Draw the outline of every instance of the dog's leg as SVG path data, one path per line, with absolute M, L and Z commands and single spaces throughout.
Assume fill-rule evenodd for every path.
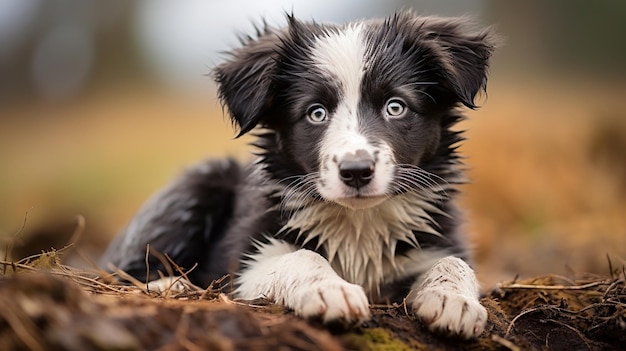
M 293 309 L 297 315 L 307 318 L 321 318 L 324 323 L 337 322 L 344 324 L 360 324 L 369 318 L 369 307 L 367 298 L 361 286 L 349 283 L 339 277 L 331 267 L 327 260 L 317 253 L 304 249 L 297 250 L 293 245 L 280 241 L 271 239 L 269 243 L 260 247 L 258 253 L 251 256 L 251 260 L 247 262 L 248 266 L 237 279 L 236 297 L 244 299 L 252 299 L 260 297 L 265 297 Z
M 413 312 L 432 330 L 460 336 L 468 339 L 479 336 L 483 331 L 487 320 L 487 310 L 479 303 L 479 289 L 477 280 L 473 271 L 463 260 L 450 256 L 441 259 L 415 283 L 407 301 L 412 303 Z

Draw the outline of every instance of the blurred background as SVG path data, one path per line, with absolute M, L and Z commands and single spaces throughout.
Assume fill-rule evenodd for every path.
M 83 254 L 94 259 L 151 194 L 186 167 L 206 157 L 230 156 L 250 161 L 248 138 L 235 139 L 230 123 L 224 118 L 210 78 L 205 75 L 222 60 L 224 51 L 237 46 L 237 33 L 251 33 L 254 23 L 285 24 L 284 12 L 293 12 L 298 18 L 336 22 L 391 14 L 398 9 L 411 8 L 420 13 L 448 16 L 470 15 L 483 25 L 494 25 L 505 41 L 494 57 L 487 95 L 482 100 L 483 108 L 468 113 L 470 119 L 462 124 L 469 138 L 461 148 L 470 167 L 471 184 L 464 186 L 467 227 L 476 250 L 476 263 L 483 285 L 540 274 L 608 273 L 607 254 L 618 267 L 626 264 L 626 31 L 626 2 L 567 0 L 499 1 L 495 0 L 441 1 L 286 0 L 282 1 L 238 0 L 223 1 L 29 0 L 0 0 L 0 249 L 2 258 L 10 245 L 13 259 L 66 245 L 76 230 L 81 232 L 79 247 Z M 84 260 L 69 256 L 71 264 L 86 265 Z

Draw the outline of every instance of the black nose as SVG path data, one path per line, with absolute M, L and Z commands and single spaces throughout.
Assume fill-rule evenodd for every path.
M 339 163 L 339 178 L 347 185 L 358 189 L 368 184 L 374 178 L 374 161 L 370 159 L 359 159 L 355 160 L 345 160 Z

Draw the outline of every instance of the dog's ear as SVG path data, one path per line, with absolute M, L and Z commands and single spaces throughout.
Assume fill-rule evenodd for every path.
M 223 63 L 216 67 L 213 73 L 218 86 L 218 94 L 222 104 L 228 108 L 232 122 L 239 128 L 238 137 L 248 132 L 261 122 L 262 117 L 269 107 L 273 98 L 271 94 L 273 81 L 276 71 L 276 60 L 280 42 L 278 33 L 266 25 L 264 29 L 257 29 L 256 37 L 249 36 L 241 38 L 242 46 L 229 52 L 229 58 Z
M 417 19 L 420 23 L 420 33 L 421 41 L 430 47 L 442 68 L 440 74 L 444 84 L 455 94 L 458 101 L 472 109 L 477 107 L 474 101 L 477 94 L 486 89 L 487 77 L 489 62 L 498 40 L 492 29 L 475 30 L 473 24 L 465 18 L 448 18 L 426 17 Z

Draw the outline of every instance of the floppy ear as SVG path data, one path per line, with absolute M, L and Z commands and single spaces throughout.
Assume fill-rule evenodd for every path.
M 222 104 L 228 107 L 231 120 L 239 129 L 238 137 L 253 129 L 261 120 L 264 114 L 270 106 L 272 99 L 271 93 L 273 80 L 276 70 L 276 59 L 280 41 L 279 37 L 275 30 L 265 25 L 263 31 L 257 29 L 257 37 L 249 36 L 241 39 L 243 46 L 230 52 L 227 61 L 216 67 L 213 73 L 215 80 L 218 85 L 218 94 Z
M 442 66 L 441 76 L 448 87 L 456 96 L 459 101 L 469 108 L 476 108 L 474 100 L 478 93 L 486 88 L 489 60 L 498 41 L 495 34 L 491 28 L 478 31 L 472 28 L 472 24 L 463 18 L 431 18 L 427 17 L 421 19 L 421 25 L 424 43 L 430 46 Z

